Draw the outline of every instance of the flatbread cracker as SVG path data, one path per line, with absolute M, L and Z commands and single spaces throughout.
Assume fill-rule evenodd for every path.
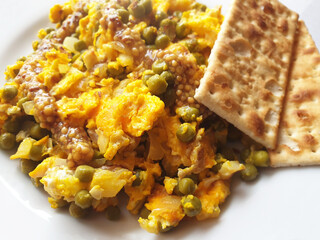
M 282 119 L 280 124 L 278 146 L 274 151 L 269 151 L 271 163 L 272 167 L 291 166 L 320 165 L 320 109 L 319 105 L 320 101 L 320 55 L 318 50 L 304 23 L 299 21 L 299 30 L 297 34 L 297 41 L 294 50 L 292 69 L 285 102 Z
M 276 0 L 234 0 L 223 24 L 217 40 L 212 50 L 206 72 L 195 95 L 196 100 L 231 123 L 253 139 L 269 148 L 275 148 L 279 123 L 288 76 L 288 72 L 297 24 L 298 15 L 280 3 Z

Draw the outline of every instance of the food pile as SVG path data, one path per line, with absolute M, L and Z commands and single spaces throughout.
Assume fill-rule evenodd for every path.
M 72 217 L 84 217 L 91 211 L 104 212 L 111 221 L 120 217 L 118 202 L 119 193 L 123 192 L 128 196 L 127 209 L 138 216 L 141 227 L 152 233 L 164 232 L 176 227 L 183 218 L 194 217 L 198 220 L 219 217 L 221 205 L 230 193 L 230 183 L 232 175 L 239 171 L 244 180 L 254 180 L 258 174 L 257 167 L 268 167 L 269 155 L 264 147 L 251 139 L 214 113 L 194 98 L 196 92 L 211 60 L 210 54 L 224 20 L 219 8 L 211 9 L 193 0 L 112 0 L 108 1 L 88 0 L 71 0 L 62 5 L 56 5 L 51 9 L 49 18 L 57 27 L 41 29 L 38 34 L 39 39 L 33 42 L 34 53 L 20 59 L 5 72 L 7 81 L 1 90 L 0 115 L 1 132 L 0 147 L 7 150 L 17 147 L 17 151 L 9 158 L 20 159 L 22 171 L 28 174 L 36 186 L 41 187 L 51 196 L 47 199 L 53 208 L 68 207 Z M 241 141 L 243 151 L 237 152 L 227 144 Z M 221 86 L 231 87 L 220 82 Z

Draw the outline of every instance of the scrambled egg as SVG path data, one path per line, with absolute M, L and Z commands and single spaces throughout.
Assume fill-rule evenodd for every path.
M 151 212 L 147 219 L 141 218 L 140 216 L 139 221 L 141 227 L 152 233 L 157 233 L 168 230 L 170 228 L 177 226 L 180 221 L 182 220 L 185 215 L 182 208 L 181 203 L 181 196 L 170 195 L 165 191 L 164 187 L 160 185 L 156 185 L 153 192 L 148 199 L 148 203 L 146 204 L 146 208 L 151 211 Z
M 120 149 L 129 145 L 130 141 L 130 136 L 135 137 L 140 137 L 145 131 L 150 130 L 155 122 L 163 112 L 164 108 L 164 103 L 157 97 L 151 95 L 147 87 L 143 85 L 142 81 L 135 81 L 128 84 L 123 93 L 109 101 L 108 99 L 104 101 L 96 118 L 97 126 L 99 134 L 98 144 L 101 152 L 105 152 L 105 157 L 107 160 L 111 160 L 117 152 Z
M 61 198 L 70 202 L 74 200 L 75 196 L 80 190 L 87 189 L 95 200 L 100 200 L 103 198 L 111 198 L 116 196 L 125 185 L 131 183 L 134 179 L 132 172 L 122 168 L 108 169 L 97 169 L 94 174 L 91 181 L 87 183 L 81 182 L 78 178 L 74 176 L 74 170 L 69 169 L 64 159 L 53 157 L 49 157 L 40 163 L 36 168 L 36 169 L 29 174 L 33 178 L 41 178 L 40 182 L 44 185 L 44 189 L 50 194 L 50 196 L 56 199 L 61 199 Z
M 217 37 L 223 18 L 219 8 L 209 9 L 193 0 L 158 0 L 134 1 L 129 7 L 126 1 L 82 1 L 72 0 L 62 5 L 56 5 L 51 9 L 49 19 L 57 25 L 58 30 L 41 29 L 38 35 L 40 39 L 39 44 L 34 44 L 35 52 L 26 58 L 7 68 L 6 75 L 8 81 L 1 91 L 0 114 L 1 136 L 13 137 L 19 144 L 17 151 L 10 159 L 20 159 L 32 179 L 38 182 L 50 196 L 48 200 L 53 208 L 69 205 L 70 214 L 77 217 L 83 215 L 89 208 L 101 212 L 117 206 L 119 193 L 123 190 L 128 197 L 127 209 L 134 215 L 146 210 L 149 215 L 138 218 L 141 227 L 152 233 L 164 232 L 178 225 L 181 220 L 187 216 L 202 220 L 218 216 L 220 212 L 219 206 L 230 193 L 229 184 L 233 174 L 244 169 L 243 164 L 239 163 L 237 157 L 230 160 L 218 156 L 217 152 L 226 144 L 227 125 L 217 127 L 220 120 L 192 98 L 206 67 L 206 61 Z M 86 160 L 86 165 L 77 160 L 90 151 L 95 153 L 92 158 Z M 177 109 L 187 105 L 194 113 L 179 115 Z M 138 4 L 143 11 L 144 17 L 135 8 Z M 0 147 L 12 147 L 0 141 Z M 22 123 L 22 118 L 28 118 L 27 122 Z M 75 151 L 78 158 L 72 158 Z

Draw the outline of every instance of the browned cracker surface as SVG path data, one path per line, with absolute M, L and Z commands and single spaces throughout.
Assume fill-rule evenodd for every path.
M 287 8 L 276 0 L 234 0 L 223 24 L 217 40 L 210 56 L 207 70 L 196 92 L 195 99 L 231 123 L 256 141 L 269 148 L 275 148 L 281 112 L 286 88 L 288 71 L 297 24 L 298 15 Z
M 303 22 L 299 22 L 299 30 L 297 33 L 296 43 L 294 48 L 292 69 L 285 102 L 282 119 L 280 124 L 278 146 L 274 151 L 269 151 L 270 155 L 271 165 L 275 167 L 287 166 L 320 165 L 320 54 L 305 25 Z

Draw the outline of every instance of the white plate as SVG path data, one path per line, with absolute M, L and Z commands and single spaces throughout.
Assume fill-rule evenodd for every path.
M 232 185 L 231 195 L 223 206 L 221 215 L 218 219 L 201 222 L 191 221 L 184 221 L 174 231 L 157 236 L 148 233 L 140 228 L 136 217 L 125 212 L 120 222 L 111 222 L 105 219 L 102 215 L 94 216 L 84 220 L 76 220 L 70 217 L 66 211 L 52 210 L 47 200 L 47 195 L 35 188 L 27 177 L 20 173 L 18 166 L 18 161 L 11 161 L 6 154 L 0 151 L 0 228 L 1 239 L 144 239 L 197 239 L 218 239 L 229 240 L 233 239 L 262 240 L 283 239 L 287 240 L 310 239 L 320 239 L 319 221 L 320 211 L 320 167 L 293 168 L 287 169 L 269 169 L 262 172 L 258 181 L 248 184 L 235 180 Z M 44 1 L 40 0 L 1 0 L 0 15 L 0 67 L 2 79 L 5 66 L 14 63 L 18 57 L 32 52 L 31 43 L 36 37 L 37 30 L 49 25 L 47 18 L 50 7 L 61 0 Z M 301 18 L 305 21 L 316 43 L 320 47 L 320 1 L 314 0 L 295 1 L 291 0 L 281 0 L 288 6 L 299 13 Z M 224 11 L 230 1 L 222 0 L 201 1 L 211 7 L 223 2 Z

